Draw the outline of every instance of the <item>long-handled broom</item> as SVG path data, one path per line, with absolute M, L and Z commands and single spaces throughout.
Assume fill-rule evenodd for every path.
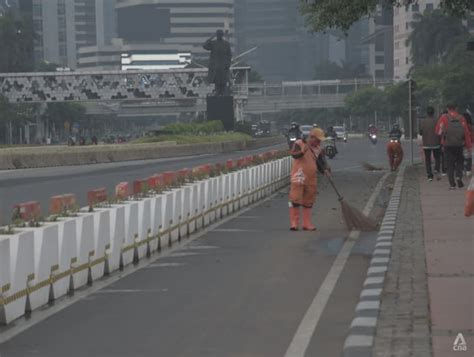
M 357 209 L 348 204 L 344 198 L 340 193 L 331 177 L 327 176 L 329 182 L 336 193 L 340 202 L 343 216 L 346 226 L 349 231 L 353 230 L 364 231 L 373 231 L 377 230 L 377 224 L 370 218 L 365 215 Z
M 357 209 L 348 204 L 340 193 L 331 177 L 330 176 L 326 176 L 332 187 L 336 193 L 339 201 L 341 205 L 342 212 L 344 220 L 349 231 L 355 230 L 362 231 L 377 231 L 377 224 L 371 219 L 365 215 Z M 316 161 L 318 161 L 316 155 L 312 149 L 310 149 L 313 156 Z

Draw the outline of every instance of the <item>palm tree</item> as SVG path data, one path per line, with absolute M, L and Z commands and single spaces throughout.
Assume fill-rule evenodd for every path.
M 454 42 L 453 39 L 457 38 L 466 34 L 468 30 L 462 23 L 461 19 L 445 15 L 441 10 L 435 10 L 433 11 L 428 11 L 423 14 L 417 14 L 414 16 L 415 22 L 412 24 L 413 30 L 407 42 L 411 47 L 411 56 L 415 67 L 440 63 L 452 47 Z

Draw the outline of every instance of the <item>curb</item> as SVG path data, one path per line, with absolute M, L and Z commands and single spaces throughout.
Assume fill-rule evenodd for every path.
M 365 357 L 372 356 L 372 350 L 374 342 L 377 324 L 377 320 L 381 303 L 381 296 L 391 256 L 392 241 L 395 231 L 404 178 L 405 166 L 403 166 L 398 173 L 392 194 L 379 231 L 375 246 L 359 300 L 355 310 L 355 316 L 350 326 L 349 333 L 344 343 L 343 354 L 344 357 Z

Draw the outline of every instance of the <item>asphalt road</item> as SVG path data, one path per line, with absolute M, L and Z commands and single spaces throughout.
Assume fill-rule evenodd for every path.
M 318 232 L 288 232 L 287 193 L 283 191 L 266 201 L 211 229 L 187 245 L 110 285 L 91 294 L 45 320 L 35 320 L 35 313 L 27 323 L 36 323 L 31 327 L 0 346 L 0 356 L 5 357 L 95 357 L 130 356 L 138 357 L 165 356 L 284 356 L 309 308 L 317 298 L 332 266 L 348 236 L 342 223 L 339 203 L 328 185 L 322 180 L 318 189 L 319 193 L 314 218 Z M 318 323 L 313 326 L 306 350 L 306 356 L 329 357 L 341 355 L 343 345 L 365 277 L 375 239 L 375 233 L 364 233 L 357 240 L 326 304 L 321 305 L 323 309 Z M 384 172 L 365 172 L 358 163 L 363 160 L 375 164 L 385 164 L 385 154 L 382 145 L 374 147 L 359 139 L 339 147 L 340 153 L 337 159 L 331 161 L 336 182 L 350 203 L 360 208 L 364 207 Z M 391 193 L 385 184 L 376 201 L 371 214 L 379 219 L 382 215 Z M 395 178 L 391 174 L 387 184 Z
M 124 181 L 131 181 L 148 177 L 156 173 L 172 170 L 176 170 L 187 167 L 191 168 L 200 164 L 222 162 L 231 158 L 235 158 L 248 154 L 252 154 L 269 150 L 267 148 L 257 150 L 227 154 L 205 155 L 192 157 L 116 163 L 63 167 L 0 171 L 0 225 L 8 224 L 14 205 L 22 202 L 33 201 L 40 201 L 43 213 L 47 214 L 50 196 L 68 193 L 74 193 L 82 206 L 86 205 L 86 194 L 88 190 L 106 186 L 109 193 L 113 193 L 117 183 Z M 382 142 L 375 146 L 371 145 L 366 139 L 355 139 L 346 144 L 339 143 L 340 154 L 334 161 L 336 166 L 346 168 L 357 169 L 361 160 L 376 164 L 387 165 Z
M 132 182 L 137 179 L 143 179 L 157 173 L 195 167 L 201 164 L 222 162 L 228 159 L 233 159 L 246 155 L 255 154 L 277 148 L 285 148 L 285 146 L 274 146 L 256 150 L 236 152 L 232 153 L 161 159 L 153 160 L 146 160 L 99 164 L 75 166 L 0 171 L 0 226 L 9 222 L 14 205 L 22 202 L 33 201 L 39 201 L 42 208 L 43 214 L 47 214 L 49 207 L 49 198 L 55 195 L 70 193 L 75 194 L 81 206 L 86 206 L 87 191 L 105 186 L 110 194 L 114 193 L 116 184 L 123 181 Z

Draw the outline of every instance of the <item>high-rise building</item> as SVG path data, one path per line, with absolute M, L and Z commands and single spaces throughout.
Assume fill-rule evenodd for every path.
M 419 13 L 423 13 L 427 10 L 429 11 L 438 8 L 440 4 L 440 0 L 420 0 L 415 4 L 404 7 L 395 7 L 393 17 L 394 35 L 394 79 L 401 80 L 406 79 L 413 64 L 411 58 L 411 48 L 408 42 L 408 40 L 413 29 L 412 24 L 415 19 L 415 15 Z
M 44 61 L 75 69 L 77 65 L 77 52 L 82 46 L 105 45 L 114 37 L 115 28 L 114 13 L 114 0 L 32 0 L 32 9 L 34 28 L 38 38 L 35 48 L 35 56 L 37 61 Z
M 234 0 L 117 0 L 116 6 L 117 26 L 117 38 L 113 40 L 111 46 L 96 45 L 85 47 L 80 50 L 79 69 L 120 69 L 122 54 L 127 58 L 149 58 L 145 61 L 139 61 L 148 68 L 162 68 L 166 55 L 186 56 L 190 53 L 198 62 L 208 58 L 208 52 L 203 49 L 204 42 L 213 35 L 217 29 L 223 29 L 226 33 L 226 38 L 234 49 Z
M 326 58 L 328 49 L 325 42 L 316 40 L 324 36 L 309 34 L 304 26 L 303 19 L 299 13 L 299 6 L 297 1 L 277 0 L 236 0 L 236 32 L 238 53 L 256 47 L 258 49 L 246 57 L 245 61 L 263 76 L 267 80 L 272 81 L 306 79 L 311 79 L 314 74 L 315 64 L 324 62 L 317 57 Z
M 392 79 L 394 72 L 394 56 L 393 45 L 394 41 L 393 24 L 393 9 L 387 6 L 378 5 L 375 12 L 369 19 L 369 35 L 362 41 L 369 44 L 369 74 L 372 78 L 383 79 Z
M 348 32 L 347 37 L 342 31 L 329 31 L 325 33 L 313 33 L 305 24 L 305 18 L 301 15 L 298 1 L 278 0 L 235 0 L 235 20 L 237 47 L 239 53 L 257 47 L 255 51 L 245 57 L 245 61 L 268 81 L 311 80 L 315 74 L 315 66 L 329 62 L 339 63 L 347 62 L 364 72 L 368 64 L 368 46 L 361 43 L 361 39 L 367 35 L 368 27 L 366 19 L 357 22 Z

